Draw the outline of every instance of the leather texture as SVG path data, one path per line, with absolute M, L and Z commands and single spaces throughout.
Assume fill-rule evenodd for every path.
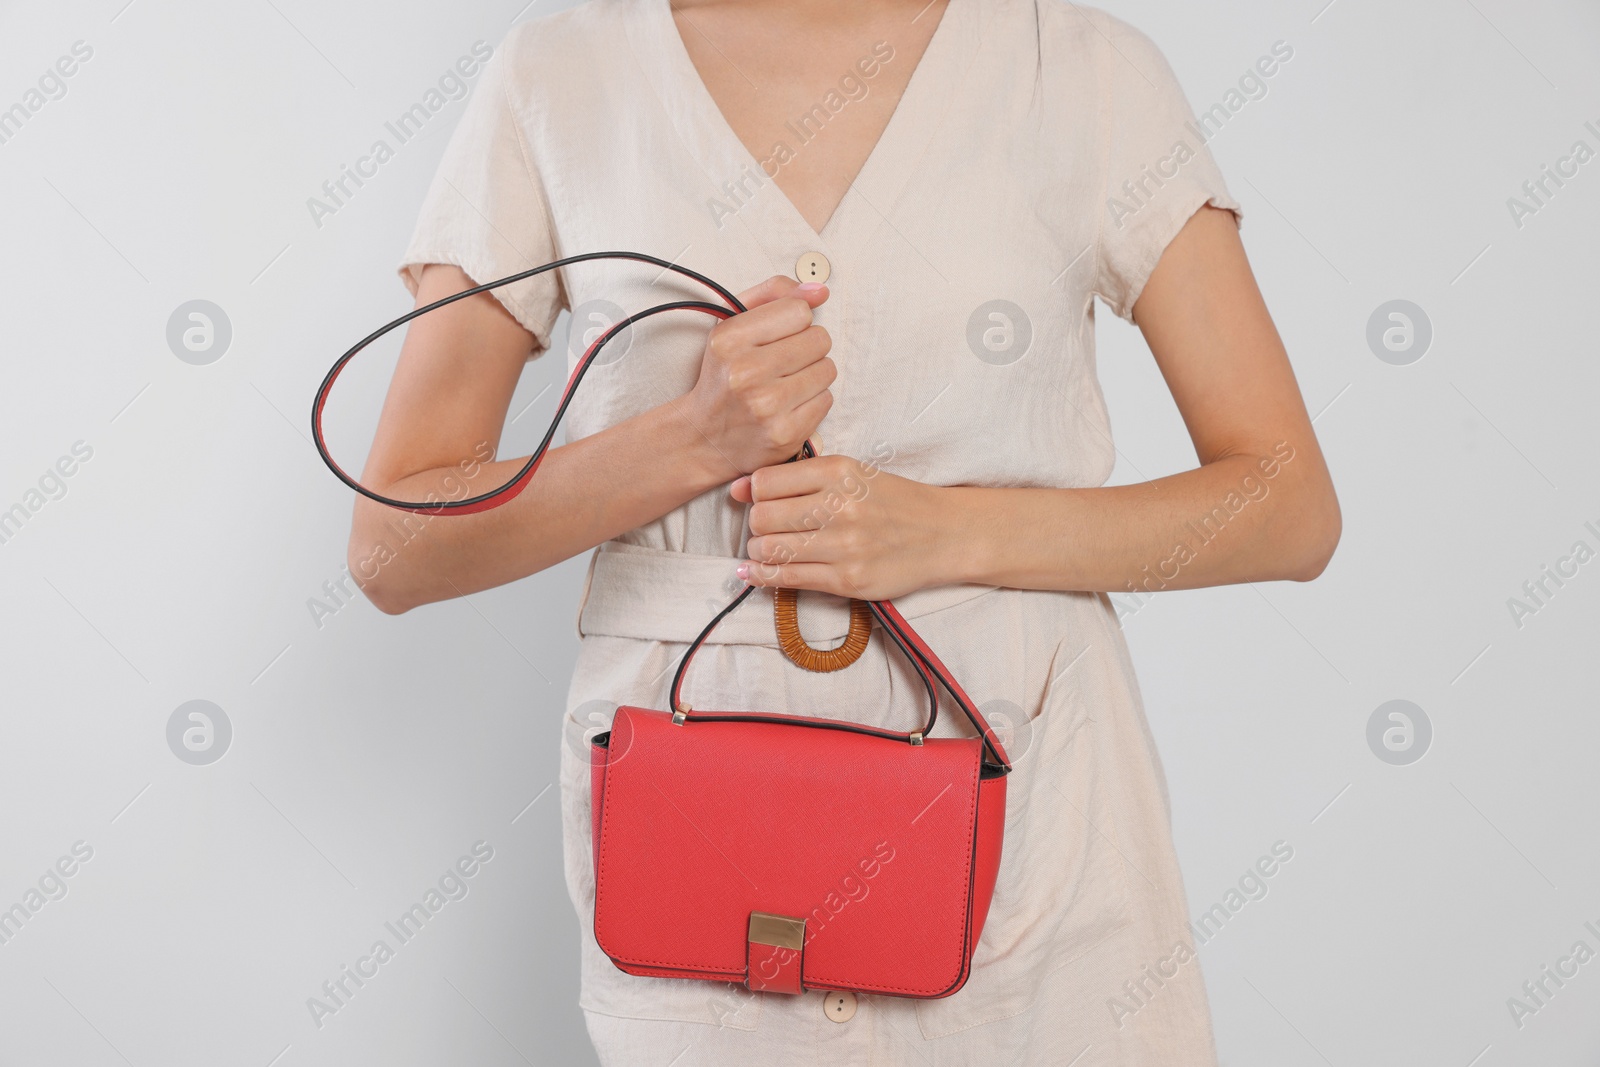
M 750 941 L 748 945 L 746 972 L 746 985 L 753 991 L 783 993 L 797 995 L 803 992 L 802 981 L 804 948 L 793 949 Z
M 619 968 L 632 974 L 737 981 L 773 991 L 831 989 L 925 998 L 948 996 L 964 985 L 993 892 L 1004 826 L 1006 777 L 985 775 L 979 738 L 930 738 L 920 745 L 845 729 L 820 728 L 794 716 L 773 716 L 770 721 L 673 720 L 668 712 L 625 706 L 617 710 L 611 729 L 591 743 L 596 882 L 595 933 L 598 944 Z M 752 911 L 805 919 L 804 945 L 797 953 L 752 944 L 746 939 Z

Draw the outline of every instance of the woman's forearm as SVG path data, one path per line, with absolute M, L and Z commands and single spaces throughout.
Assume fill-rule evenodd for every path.
M 828 298 L 826 287 L 776 275 L 738 294 L 746 310 L 712 326 L 693 389 L 656 407 L 546 453 L 536 474 L 518 496 L 470 515 L 410 513 L 358 497 L 348 549 L 350 569 L 367 598 L 388 614 L 518 580 L 650 522 L 745 472 L 793 456 L 829 409 L 836 369 L 827 355 L 831 342 L 812 314 Z M 461 500 L 510 482 L 526 459 L 489 462 L 503 430 L 508 405 L 537 338 L 488 293 L 446 301 L 474 285 L 464 271 L 450 264 L 427 264 L 415 289 L 417 308 L 439 307 L 410 325 L 362 477 L 364 485 L 389 498 L 412 501 Z
M 844 457 L 821 457 L 754 471 L 729 486 L 734 500 L 752 503 L 747 556 L 735 573 L 755 584 L 817 590 L 869 600 L 900 596 L 923 587 L 962 581 L 1022 589 L 1139 593 L 1263 580 L 1311 580 L 1325 568 L 1340 537 L 1338 502 L 1290 363 L 1253 277 L 1231 211 L 1204 206 L 1171 239 L 1132 310 L 1173 397 L 1201 463 L 1197 469 L 1137 485 L 1088 488 L 936 487 L 909 480 Z
M 940 486 L 917 482 L 844 456 L 825 456 L 760 470 L 730 483 L 733 500 L 752 503 L 748 559 L 735 566 L 738 576 L 754 584 L 812 589 L 863 599 L 893 598 L 927 586 L 965 582 L 1024 589 L 1140 593 L 1252 581 L 1313 579 L 1325 567 L 1340 537 L 1339 505 L 1315 439 L 1301 436 L 1298 447 L 1286 441 L 1228 452 L 1187 472 L 1136 485 L 1088 488 Z
M 479 591 L 530 575 L 662 516 L 736 476 L 738 472 L 695 427 L 678 400 L 667 403 L 592 435 L 548 451 L 527 487 L 505 506 L 470 515 L 407 513 L 358 497 L 349 546 L 349 568 L 370 601 L 391 615 L 424 604 Z M 477 465 L 470 479 L 457 467 L 424 471 L 378 488 L 387 497 L 421 501 L 431 492 L 446 500 L 480 494 L 513 478 L 526 457 Z
M 1311 580 L 1323 570 L 1340 536 L 1339 508 L 1319 453 L 1283 443 L 1259 455 L 1233 454 L 1187 472 L 1135 485 L 1074 489 L 951 487 L 938 489 L 954 528 L 940 566 L 946 579 L 1020 588 L 1141 593 L 1264 580 Z

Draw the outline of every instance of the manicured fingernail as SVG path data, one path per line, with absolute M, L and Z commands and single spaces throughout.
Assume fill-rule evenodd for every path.
M 736 566 L 736 575 L 742 580 L 747 580 L 749 576 L 749 563 L 741 563 Z
M 808 282 L 798 285 L 796 291 L 808 293 L 819 291 L 824 287 L 821 283 Z

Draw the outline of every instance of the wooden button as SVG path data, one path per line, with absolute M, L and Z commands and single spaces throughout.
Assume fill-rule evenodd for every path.
M 837 1023 L 848 1022 L 856 1012 L 857 1004 L 856 994 L 850 991 L 826 991 L 824 1001 L 824 1011 L 828 1018 Z
M 802 283 L 812 282 L 819 283 L 826 283 L 831 273 L 831 264 L 825 256 L 818 252 L 807 252 L 800 257 L 796 265 L 795 271 L 797 279 Z

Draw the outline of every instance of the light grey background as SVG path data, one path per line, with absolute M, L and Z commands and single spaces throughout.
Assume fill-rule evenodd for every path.
M 0 7 L 0 108 L 10 107 L 78 40 L 94 54 L 1 150 L 0 510 L 19 502 L 79 440 L 93 453 L 0 549 L 4 684 L 0 739 L 0 909 L 18 902 L 80 840 L 93 853 L 0 951 L 0 1065 L 578 1064 L 592 1061 L 576 1004 L 577 923 L 564 892 L 554 780 L 582 557 L 510 586 L 390 619 L 358 599 L 317 620 L 307 603 L 342 574 L 351 495 L 322 468 L 306 437 L 310 394 L 333 357 L 368 328 L 410 307 L 393 269 L 461 102 L 453 101 L 320 228 L 305 205 L 472 46 L 559 5 L 550 0 L 317 4 L 303 0 L 100 0 Z M 1594 301 L 1600 274 L 1600 159 L 1590 162 L 1519 228 L 1506 201 L 1581 140 L 1600 150 L 1600 8 L 1580 0 L 1314 0 L 1291 3 L 1106 2 L 1164 48 L 1198 111 L 1211 107 L 1278 40 L 1295 53 L 1211 143 L 1246 216 L 1244 238 L 1329 456 L 1346 518 L 1340 551 L 1320 580 L 1161 594 L 1124 618 L 1168 775 L 1192 914 L 1206 913 L 1280 840 L 1294 855 L 1201 951 L 1227 1067 L 1600 1063 L 1600 959 L 1589 962 L 1519 1027 L 1506 1002 L 1581 940 L 1600 951 L 1600 822 L 1595 807 L 1598 560 L 1587 563 L 1519 626 L 1507 603 L 1581 540 L 1600 550 Z M 1101 310 L 1101 365 L 1121 452 L 1117 482 L 1156 477 L 1193 465 L 1192 447 L 1138 334 Z M 494 851 L 452 902 L 319 1029 L 305 1003 L 480 840 Z M 1390 300 L 1413 301 L 1432 321 L 1432 348 L 1409 366 L 1381 361 L 1367 345 L 1368 317 Z M 1433 730 L 1424 758 L 1398 766 L 1368 748 L 1369 718 L 1397 698 L 1421 707 Z M 233 335 L 222 357 L 198 366 L 168 348 L 168 317 L 194 299 L 223 308 Z M 232 736 L 223 758 L 197 765 L 169 749 L 169 719 L 195 699 L 222 708 Z M 507 447 L 525 450 L 549 416 L 560 356 L 529 366 Z M 354 385 L 337 444 L 358 461 L 386 374 L 380 361 Z

